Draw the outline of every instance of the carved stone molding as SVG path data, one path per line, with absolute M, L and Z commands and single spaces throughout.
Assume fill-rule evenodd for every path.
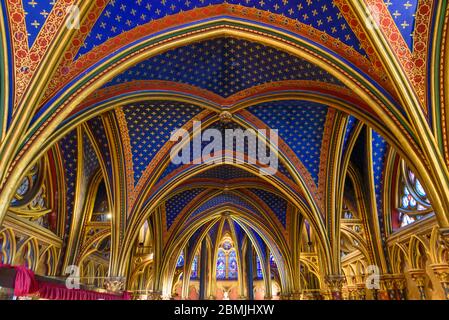
M 125 279 L 122 277 L 113 277 L 106 279 L 104 282 L 104 289 L 105 289 L 110 292 L 116 293 L 123 292 L 125 288 Z

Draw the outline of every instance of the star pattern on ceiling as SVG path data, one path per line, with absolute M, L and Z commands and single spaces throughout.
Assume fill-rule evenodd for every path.
M 227 180 L 232 179 L 254 177 L 251 173 L 237 167 L 229 165 L 223 165 L 205 171 L 194 177 L 197 178 L 209 178 Z M 216 122 L 206 128 L 202 128 L 203 130 L 212 129 L 219 130 L 222 134 L 223 139 L 222 150 L 226 150 L 226 145 L 225 143 L 226 139 L 232 139 L 231 133 L 225 130 L 240 130 L 244 131 L 247 129 L 235 122 L 233 122 L 223 125 L 219 122 Z M 158 182 L 162 180 L 171 173 L 183 166 L 183 164 L 174 164 L 170 161 L 158 179 Z M 293 179 L 289 171 L 282 163 L 278 163 L 278 170 L 286 177 L 291 180 Z M 248 153 L 248 140 L 245 139 L 243 149 L 246 156 Z M 202 148 L 206 147 L 211 141 L 202 141 Z M 236 140 L 234 140 L 233 151 L 237 150 L 236 144 Z M 193 146 L 191 141 L 191 150 L 193 150 Z M 189 160 L 193 161 L 192 155 Z
M 271 128 L 278 130 L 279 135 L 295 153 L 310 173 L 316 184 L 318 184 L 321 149 L 322 142 L 328 107 L 321 104 L 304 101 L 278 101 L 276 102 L 264 103 L 247 109 Z
M 86 133 L 83 133 L 83 173 L 87 182 L 89 180 L 93 174 L 99 167 L 99 163 L 94 149 L 89 138 Z
M 251 178 L 255 176 L 248 172 L 243 169 L 234 166 L 228 165 L 223 165 L 221 166 L 217 166 L 203 172 L 195 176 L 195 178 L 204 179 L 202 178 L 211 179 L 215 179 L 226 180 L 246 178 Z
M 153 102 L 155 101 L 127 107 L 122 109 L 126 119 L 131 146 L 133 164 L 134 178 L 136 185 L 143 172 L 156 154 L 158 153 L 165 143 L 169 141 L 172 132 L 180 128 L 201 111 L 201 107 L 175 102 Z
M 388 149 L 388 145 L 384 138 L 379 134 L 372 129 L 372 138 L 371 142 L 372 148 L 372 154 L 373 176 L 377 209 L 381 229 L 382 231 L 384 227 L 383 218 L 383 195 L 384 175 L 385 163 Z M 382 235 L 385 236 L 385 232 L 381 232 Z
M 395 23 L 402 35 L 410 50 L 413 51 L 414 34 L 416 13 L 418 6 L 418 0 L 383 0 L 384 4 L 387 6 L 388 10 L 392 16 Z
M 63 160 L 64 171 L 66 186 L 66 194 L 65 196 L 67 220 L 65 232 L 66 237 L 68 235 L 71 224 L 71 218 L 73 214 L 77 179 L 78 147 L 77 130 L 73 130 L 65 136 L 60 140 L 59 145 L 62 154 Z
M 192 200 L 202 192 L 205 190 L 202 188 L 196 188 L 192 189 L 186 190 L 175 195 L 166 201 L 165 205 L 166 215 L 166 225 L 168 231 L 177 217 Z
M 209 235 L 212 241 L 212 243 L 215 243 L 216 239 L 217 239 L 218 235 L 219 222 L 218 222 L 214 224 L 209 231 Z
M 131 1 L 121 0 L 111 0 L 103 11 L 88 35 L 79 51 L 78 56 L 85 54 L 106 41 L 136 27 L 161 18 L 197 8 L 226 3 L 233 5 L 239 5 L 258 9 L 291 18 L 325 32 L 365 55 L 366 54 L 356 36 L 333 0 L 207 0 L 164 0 L 160 1 L 142 0 Z
M 358 123 L 358 121 L 355 117 L 351 116 L 348 116 L 348 122 L 346 126 L 346 129 L 344 137 L 343 146 L 343 154 L 344 154 L 348 146 L 348 143 L 350 138 L 354 132 L 356 127 Z
M 112 166 L 110 150 L 108 141 L 103 123 L 101 117 L 96 117 L 86 122 L 91 131 L 97 144 L 101 154 L 103 158 L 103 163 L 105 164 L 109 177 L 112 178 Z
M 270 192 L 260 189 L 251 188 L 250 191 L 257 195 L 261 200 L 267 204 L 270 209 L 274 212 L 276 216 L 285 229 L 287 220 L 286 216 L 287 210 L 287 201 L 284 199 Z
M 191 219 L 205 211 L 213 208 L 219 206 L 223 206 L 227 204 L 236 205 L 242 207 L 255 214 L 259 211 L 250 203 L 246 200 L 239 196 L 233 193 L 223 193 L 213 197 L 202 204 L 191 214 Z
M 25 16 L 26 28 L 27 26 L 28 44 L 30 48 L 31 48 L 39 33 L 42 27 L 45 23 L 57 0 L 22 0 L 22 3 Z
M 109 82 L 106 87 L 137 80 L 161 80 L 179 82 L 208 90 L 223 97 L 228 97 L 243 90 L 266 83 L 287 80 L 312 80 L 344 86 L 338 80 L 325 71 L 307 61 L 273 48 L 245 40 L 230 38 L 218 38 L 188 45 L 167 52 L 132 67 Z
M 237 238 L 237 241 L 239 249 L 241 250 L 245 233 L 242 229 L 240 225 L 240 224 L 235 221 L 233 221 L 234 230 Z

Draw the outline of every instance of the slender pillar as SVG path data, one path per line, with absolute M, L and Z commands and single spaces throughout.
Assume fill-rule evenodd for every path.
M 374 300 L 391 300 L 390 297 L 390 292 L 389 287 L 390 289 L 393 282 L 390 280 L 390 276 L 387 274 L 383 274 L 379 279 L 379 287 L 375 288 L 372 289 Z
M 247 288 L 247 296 L 248 300 L 254 300 L 253 281 L 253 249 L 251 244 L 248 240 L 248 243 L 246 253 L 246 260 Z
M 385 285 L 389 300 L 396 300 L 396 295 L 395 282 L 395 278 L 392 276 L 388 275 L 385 280 Z
M 272 287 L 271 270 L 270 255 L 270 251 L 267 247 L 265 260 L 266 272 L 266 276 L 267 278 L 265 282 L 266 286 L 265 291 L 265 295 L 264 299 L 269 300 L 273 299 L 272 298 Z
M 201 300 L 205 300 L 206 298 L 206 287 L 207 267 L 207 249 L 206 240 L 205 238 L 202 242 L 201 246 L 200 263 L 200 282 L 199 299 Z
M 357 295 L 359 300 L 366 300 L 366 284 L 364 283 L 359 283 L 356 285 L 357 291 Z
M 431 266 L 435 274 L 438 278 L 443 288 L 446 300 L 449 300 L 449 265 L 447 264 L 436 264 L 438 265 L 433 265 Z
M 404 275 L 396 275 L 394 278 L 394 282 L 396 294 L 396 299 L 399 300 L 407 300 L 406 280 Z

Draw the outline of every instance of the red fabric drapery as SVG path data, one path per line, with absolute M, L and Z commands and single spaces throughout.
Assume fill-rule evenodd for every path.
M 62 285 L 45 282 L 36 280 L 35 277 L 34 272 L 23 266 L 0 265 L 0 268 L 14 268 L 16 271 L 16 275 L 14 289 L 14 296 L 25 296 L 35 294 L 39 294 L 40 297 L 44 299 L 55 300 L 130 300 L 131 296 L 127 291 L 122 295 L 117 295 L 79 289 L 70 289 Z

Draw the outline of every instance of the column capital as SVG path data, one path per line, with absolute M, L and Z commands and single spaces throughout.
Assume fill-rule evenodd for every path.
M 410 270 L 409 272 L 413 280 L 416 284 L 418 288 L 421 298 L 421 300 L 426 300 L 425 286 L 426 274 L 425 270 L 421 269 L 412 269 L 414 270 Z
M 154 291 L 156 292 L 149 292 L 147 296 L 148 300 L 164 300 L 162 294 L 162 292 Z
M 449 283 L 449 264 L 432 264 L 431 267 L 435 274 L 437 276 L 441 283 Z
M 321 290 L 321 292 L 320 293 L 323 298 L 323 300 L 332 300 L 332 295 L 329 290 Z
M 381 276 L 380 283 L 384 290 L 394 290 L 395 288 L 395 280 L 394 276 L 389 274 L 386 274 Z
M 358 298 L 361 300 L 365 300 L 366 298 L 366 284 L 364 283 L 357 283 L 356 285 Z
M 291 294 L 285 294 L 281 293 L 280 296 L 280 300 L 291 300 L 290 297 L 291 299 Z
M 105 289 L 110 292 L 116 293 L 123 292 L 125 288 L 125 278 L 123 277 L 108 277 L 104 282 L 104 289 Z
M 441 229 L 440 227 L 439 231 L 440 235 L 440 238 L 444 245 L 449 249 L 449 228 L 445 229 Z
M 295 292 L 291 294 L 290 297 L 291 300 L 301 300 L 302 294 L 301 296 L 301 292 Z
M 325 281 L 331 293 L 333 300 L 341 300 L 342 298 L 342 289 L 344 282 L 345 284 L 346 279 L 344 275 L 328 275 L 325 277 Z
M 425 270 L 421 269 L 411 269 L 413 270 L 409 270 L 410 275 L 417 285 L 419 287 L 423 287 L 425 286 L 425 282 L 426 274 Z
M 346 280 L 345 276 L 343 275 L 328 275 L 325 277 L 325 281 L 329 288 L 332 292 L 339 291 L 341 291 L 343 285 Z

